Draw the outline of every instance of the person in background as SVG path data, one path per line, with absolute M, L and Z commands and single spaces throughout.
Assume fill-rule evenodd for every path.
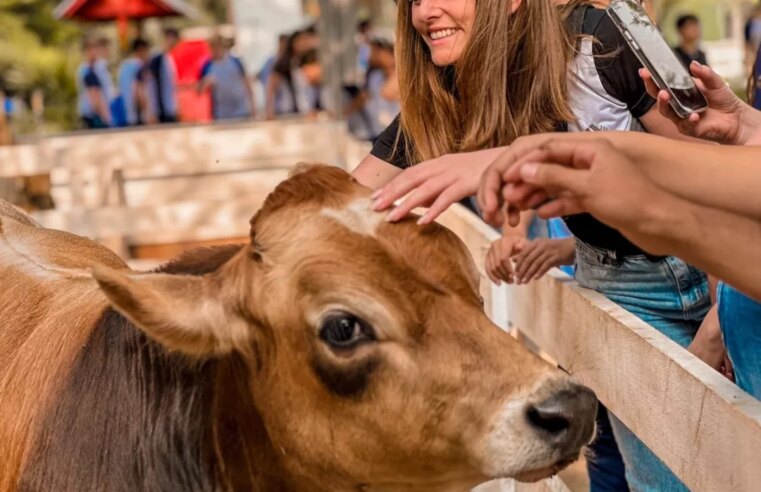
M 278 49 L 276 54 L 268 58 L 262 66 L 257 76 L 263 87 L 267 87 L 269 79 L 275 67 L 277 60 L 285 56 L 288 47 L 289 37 L 287 34 L 280 34 L 278 41 Z
M 94 66 L 96 74 L 101 82 L 107 103 L 111 104 L 115 97 L 116 92 L 110 69 L 110 66 L 112 58 L 111 41 L 109 38 L 103 36 L 96 39 L 96 43 L 97 59 Z
M 305 53 L 299 61 L 298 70 L 294 72 L 294 83 L 296 87 L 297 97 L 297 104 L 300 113 L 312 117 L 321 111 L 327 110 L 323 93 L 323 71 L 317 50 L 310 50 Z
M 174 60 L 169 53 L 180 42 L 179 30 L 167 27 L 164 31 L 164 42 L 162 52 L 154 56 L 149 62 L 150 80 L 149 94 L 151 107 L 155 110 L 158 123 L 173 123 L 178 121 L 177 90 L 177 72 Z
M 318 29 L 316 24 L 312 24 L 305 28 L 302 32 L 302 36 L 300 41 L 303 45 L 302 47 L 304 52 L 314 50 L 318 50 L 320 46 L 320 41 Z
M 304 31 L 296 31 L 289 38 L 285 52 L 276 62 L 268 80 L 265 99 L 265 109 L 267 119 L 273 119 L 277 116 L 298 113 L 303 111 L 298 105 L 297 81 L 293 79 L 303 55 L 308 52 L 313 41 L 309 34 Z
M 254 100 L 252 87 L 247 78 L 245 69 L 240 59 L 232 55 L 229 50 L 231 42 L 219 36 L 215 36 L 208 42 L 212 52 L 212 58 L 205 63 L 199 76 L 198 91 L 202 92 L 210 88 L 212 103 L 212 115 L 214 120 L 239 119 L 252 117 L 254 113 L 253 104 Z
M 401 110 L 399 82 L 398 81 L 393 43 L 385 39 L 375 38 L 370 43 L 370 70 L 367 75 L 366 89 L 367 99 L 365 111 L 369 119 L 371 138 L 374 142 L 381 134 L 394 120 Z
M 123 61 L 120 67 L 118 76 L 119 96 L 124 119 L 123 126 L 134 126 L 149 123 L 153 123 L 155 119 L 151 112 L 146 89 L 149 73 L 147 64 L 150 57 L 150 44 L 144 39 L 138 38 L 133 41 L 131 49 L 131 55 Z
M 757 52 L 761 46 L 761 1 L 752 10 L 745 25 L 744 31 L 746 68 L 751 69 Z
M 101 129 L 110 127 L 112 122 L 106 85 L 102 82 L 102 75 L 98 75 L 98 64 L 100 51 L 97 40 L 87 38 L 83 43 L 83 54 L 84 60 L 77 70 L 76 81 L 78 93 L 78 114 L 85 128 L 92 129 Z
M 350 100 L 344 109 L 350 132 L 357 138 L 370 141 L 374 143 L 383 131 L 394 119 L 400 113 L 400 98 L 393 43 L 381 38 L 374 38 L 370 43 L 369 69 L 364 76 L 365 82 L 364 87 L 350 85 L 344 86 L 345 96 Z
M 761 110 L 761 46 L 759 46 L 751 74 L 749 79 L 748 94 L 748 100 L 755 109 Z
M 677 19 L 676 26 L 680 39 L 679 45 L 673 49 L 686 68 L 689 67 L 694 60 L 703 65 L 708 65 L 705 53 L 699 49 L 702 36 L 702 31 L 699 19 L 695 15 L 689 14 L 681 16 Z
M 371 68 L 371 47 L 370 45 L 373 27 L 372 22 L 367 19 L 358 23 L 357 28 L 358 65 L 358 75 L 363 79 Z

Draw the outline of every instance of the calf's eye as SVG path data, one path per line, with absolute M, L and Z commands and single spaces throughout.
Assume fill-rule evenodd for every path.
M 340 312 L 330 314 L 322 323 L 319 330 L 319 335 L 322 340 L 331 347 L 335 349 L 351 349 L 361 344 L 376 340 L 372 327 L 365 321 L 358 317 L 348 313 Z

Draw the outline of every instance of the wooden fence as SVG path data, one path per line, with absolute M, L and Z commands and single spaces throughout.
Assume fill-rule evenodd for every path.
M 710 492 L 746 492 L 761 490 L 761 402 L 750 396 L 655 329 L 597 293 L 582 288 L 557 269 L 539 281 L 520 287 L 496 287 L 482 275 L 482 289 L 488 311 L 495 322 L 504 328 L 517 330 L 544 353 L 596 392 L 601 401 L 627 425 L 691 490 Z M 496 233 L 473 215 L 457 207 L 449 211 L 441 220 L 465 241 L 480 266 L 484 265 L 484 256 L 491 241 L 497 238 Z M 558 490 L 561 485 L 555 482 L 549 490 Z
M 0 155 L 0 177 L 50 171 L 64 205 L 59 210 L 37 214 L 37 219 L 47 226 L 67 230 L 99 240 L 134 256 L 135 248 L 155 248 L 151 256 L 157 259 L 175 250 L 160 247 L 169 244 L 181 249 L 199 243 L 246 239 L 249 219 L 270 191 L 298 160 L 336 162 L 345 168 L 358 160 L 368 148 L 352 142 L 341 128 L 333 124 L 293 123 L 289 124 L 258 124 L 228 127 L 197 127 L 95 136 L 86 135 L 38 143 L 36 148 L 20 147 Z M 540 280 L 523 287 L 495 287 L 482 274 L 482 289 L 488 313 L 501 328 L 520 333 L 529 345 L 570 372 L 581 382 L 595 390 L 601 401 L 641 438 L 693 491 L 761 491 L 761 403 L 742 391 L 666 337 L 595 292 L 585 290 L 557 270 Z M 440 220 L 464 240 L 480 267 L 484 265 L 485 252 L 497 233 L 460 206 L 451 208 Z M 109 171 L 120 170 L 123 202 L 107 206 L 92 198 L 106 195 L 101 182 L 86 177 L 105 162 Z M 554 491 L 568 490 L 558 478 L 535 484 L 502 483 L 487 490 Z M 179 144 L 180 159 L 168 148 Z

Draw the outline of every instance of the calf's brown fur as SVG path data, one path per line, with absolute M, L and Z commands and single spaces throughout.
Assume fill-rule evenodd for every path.
M 41 228 L 24 215 L 0 202 L 0 454 L 0 491 L 106 491 L 245 490 L 249 491 L 464 490 L 488 478 L 510 476 L 533 480 L 549 475 L 577 456 L 588 434 L 563 447 L 527 423 L 524 407 L 574 387 L 567 377 L 532 355 L 487 320 L 478 295 L 478 273 L 460 240 L 438 224 L 419 229 L 412 220 L 396 225 L 386 224 L 368 209 L 369 192 L 339 169 L 317 166 L 304 170 L 279 186 L 252 220 L 251 244 L 194 251 L 150 274 L 131 272 L 117 256 L 85 239 Z M 331 339 L 334 326 L 351 327 L 351 345 Z M 571 418 L 588 425 L 595 410 L 588 405 Z

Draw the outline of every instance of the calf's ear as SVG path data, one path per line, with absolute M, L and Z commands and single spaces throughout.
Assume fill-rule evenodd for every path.
M 175 275 L 159 273 L 137 273 L 98 267 L 93 270 L 93 276 L 113 307 L 135 324 L 147 335 L 168 349 L 199 357 L 209 357 L 225 355 L 246 344 L 250 337 L 250 331 L 246 322 L 229 308 L 224 301 L 218 284 L 208 276 Z

